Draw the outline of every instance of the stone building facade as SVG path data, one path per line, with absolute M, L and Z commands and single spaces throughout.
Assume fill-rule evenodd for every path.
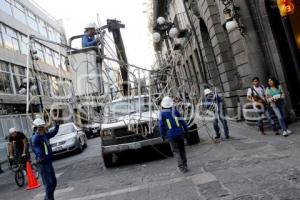
M 283 86 L 286 94 L 288 107 L 293 119 L 295 114 L 299 115 L 300 100 L 297 94 L 297 86 L 300 80 L 299 71 L 300 28 L 299 23 L 297 25 L 296 19 L 300 17 L 300 3 L 295 1 L 295 13 L 284 19 L 280 17 L 276 1 L 270 0 L 234 0 L 228 1 L 237 8 L 242 29 L 227 30 L 225 25 L 226 21 L 224 13 L 225 5 L 223 0 L 153 0 L 153 27 L 155 27 L 157 17 L 164 16 L 168 21 L 173 22 L 179 29 L 179 35 L 184 27 L 188 32 L 183 38 L 169 39 L 172 46 L 171 51 L 166 51 L 165 43 L 161 42 L 155 45 L 156 51 L 161 53 L 167 61 L 168 55 L 181 54 L 181 62 L 176 62 L 176 72 L 197 83 L 200 95 L 203 89 L 202 85 L 209 85 L 216 88 L 224 97 L 229 115 L 238 119 L 237 115 L 241 108 L 246 102 L 246 92 L 249 87 L 254 76 L 259 77 L 265 85 L 268 77 L 275 76 Z M 294 49 L 289 45 L 287 41 L 289 37 L 294 44 Z M 186 20 L 178 21 L 178 15 L 183 15 Z M 290 56 L 294 53 L 298 58 L 298 62 Z M 289 33 L 287 32 L 286 21 L 288 24 Z M 180 46 L 178 49 L 178 40 Z

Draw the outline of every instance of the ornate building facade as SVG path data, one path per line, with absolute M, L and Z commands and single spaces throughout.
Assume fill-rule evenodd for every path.
M 236 118 L 243 105 L 246 103 L 246 91 L 251 85 L 252 78 L 256 76 L 260 78 L 265 85 L 268 77 L 273 76 L 279 79 L 280 83 L 283 87 L 287 96 L 288 109 L 291 117 L 299 116 L 300 98 L 297 94 L 297 88 L 299 84 L 300 76 L 299 54 L 300 44 L 300 26 L 297 21 L 300 17 L 300 2 L 295 1 L 295 10 L 294 14 L 284 17 L 280 16 L 278 7 L 276 1 L 270 0 L 251 0 L 247 1 L 241 0 L 153 0 L 153 20 L 152 18 L 153 29 L 155 29 L 156 19 L 161 16 L 165 17 L 168 21 L 173 22 L 175 26 L 179 29 L 179 33 L 176 39 L 166 38 L 170 43 L 172 48 L 168 50 L 165 42 L 155 43 L 154 45 L 157 52 L 162 56 L 164 61 L 175 64 L 175 70 L 178 76 L 193 80 L 197 85 L 197 90 L 201 96 L 205 85 L 215 87 L 224 97 L 229 115 Z M 176 55 L 180 56 L 180 62 L 169 62 L 175 59 Z M 236 27 L 230 28 L 228 22 L 235 22 Z

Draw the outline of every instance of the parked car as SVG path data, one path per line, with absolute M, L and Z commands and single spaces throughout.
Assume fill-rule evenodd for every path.
M 98 136 L 100 135 L 101 125 L 98 123 L 94 123 L 90 124 L 86 124 L 82 125 L 82 129 L 85 133 L 86 134 L 88 139 L 92 137 Z
M 87 146 L 87 137 L 85 133 L 73 123 L 68 123 L 60 125 L 60 126 L 58 134 L 54 137 L 50 139 L 50 144 L 52 148 L 53 155 L 58 155 L 66 153 L 75 151 L 82 152 Z

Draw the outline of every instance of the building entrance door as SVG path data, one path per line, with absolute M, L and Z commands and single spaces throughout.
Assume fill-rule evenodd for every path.
M 276 1 L 270 0 L 266 0 L 266 6 L 269 17 L 269 20 L 280 56 L 281 62 L 284 69 L 283 69 L 290 97 L 291 97 L 291 102 L 297 116 L 300 116 L 300 97 L 299 93 L 300 77 L 299 73 L 300 69 L 299 62 L 300 64 L 300 25 L 299 21 L 300 17 L 300 1 L 295 1 L 295 13 L 282 20 L 277 6 Z M 290 47 L 293 46 L 293 48 Z

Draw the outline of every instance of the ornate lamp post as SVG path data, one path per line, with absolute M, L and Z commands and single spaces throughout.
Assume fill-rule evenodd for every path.
M 235 5 L 233 0 L 221 0 L 223 4 L 225 7 L 223 11 L 225 20 L 226 20 L 225 25 L 226 30 L 229 32 L 233 31 L 233 30 L 237 29 L 241 32 L 241 36 L 245 34 L 245 27 L 242 23 L 240 17 L 240 7 L 239 7 Z
M 162 40 L 160 39 L 164 39 L 166 44 L 167 49 L 170 50 L 170 46 L 168 41 L 168 37 L 173 38 L 175 38 L 176 37 L 178 33 L 178 29 L 175 27 L 174 23 L 169 22 L 168 23 L 164 17 L 158 17 L 156 23 L 157 21 L 157 23 L 154 30 L 156 31 L 153 34 L 153 41 L 156 43 L 158 43 Z

